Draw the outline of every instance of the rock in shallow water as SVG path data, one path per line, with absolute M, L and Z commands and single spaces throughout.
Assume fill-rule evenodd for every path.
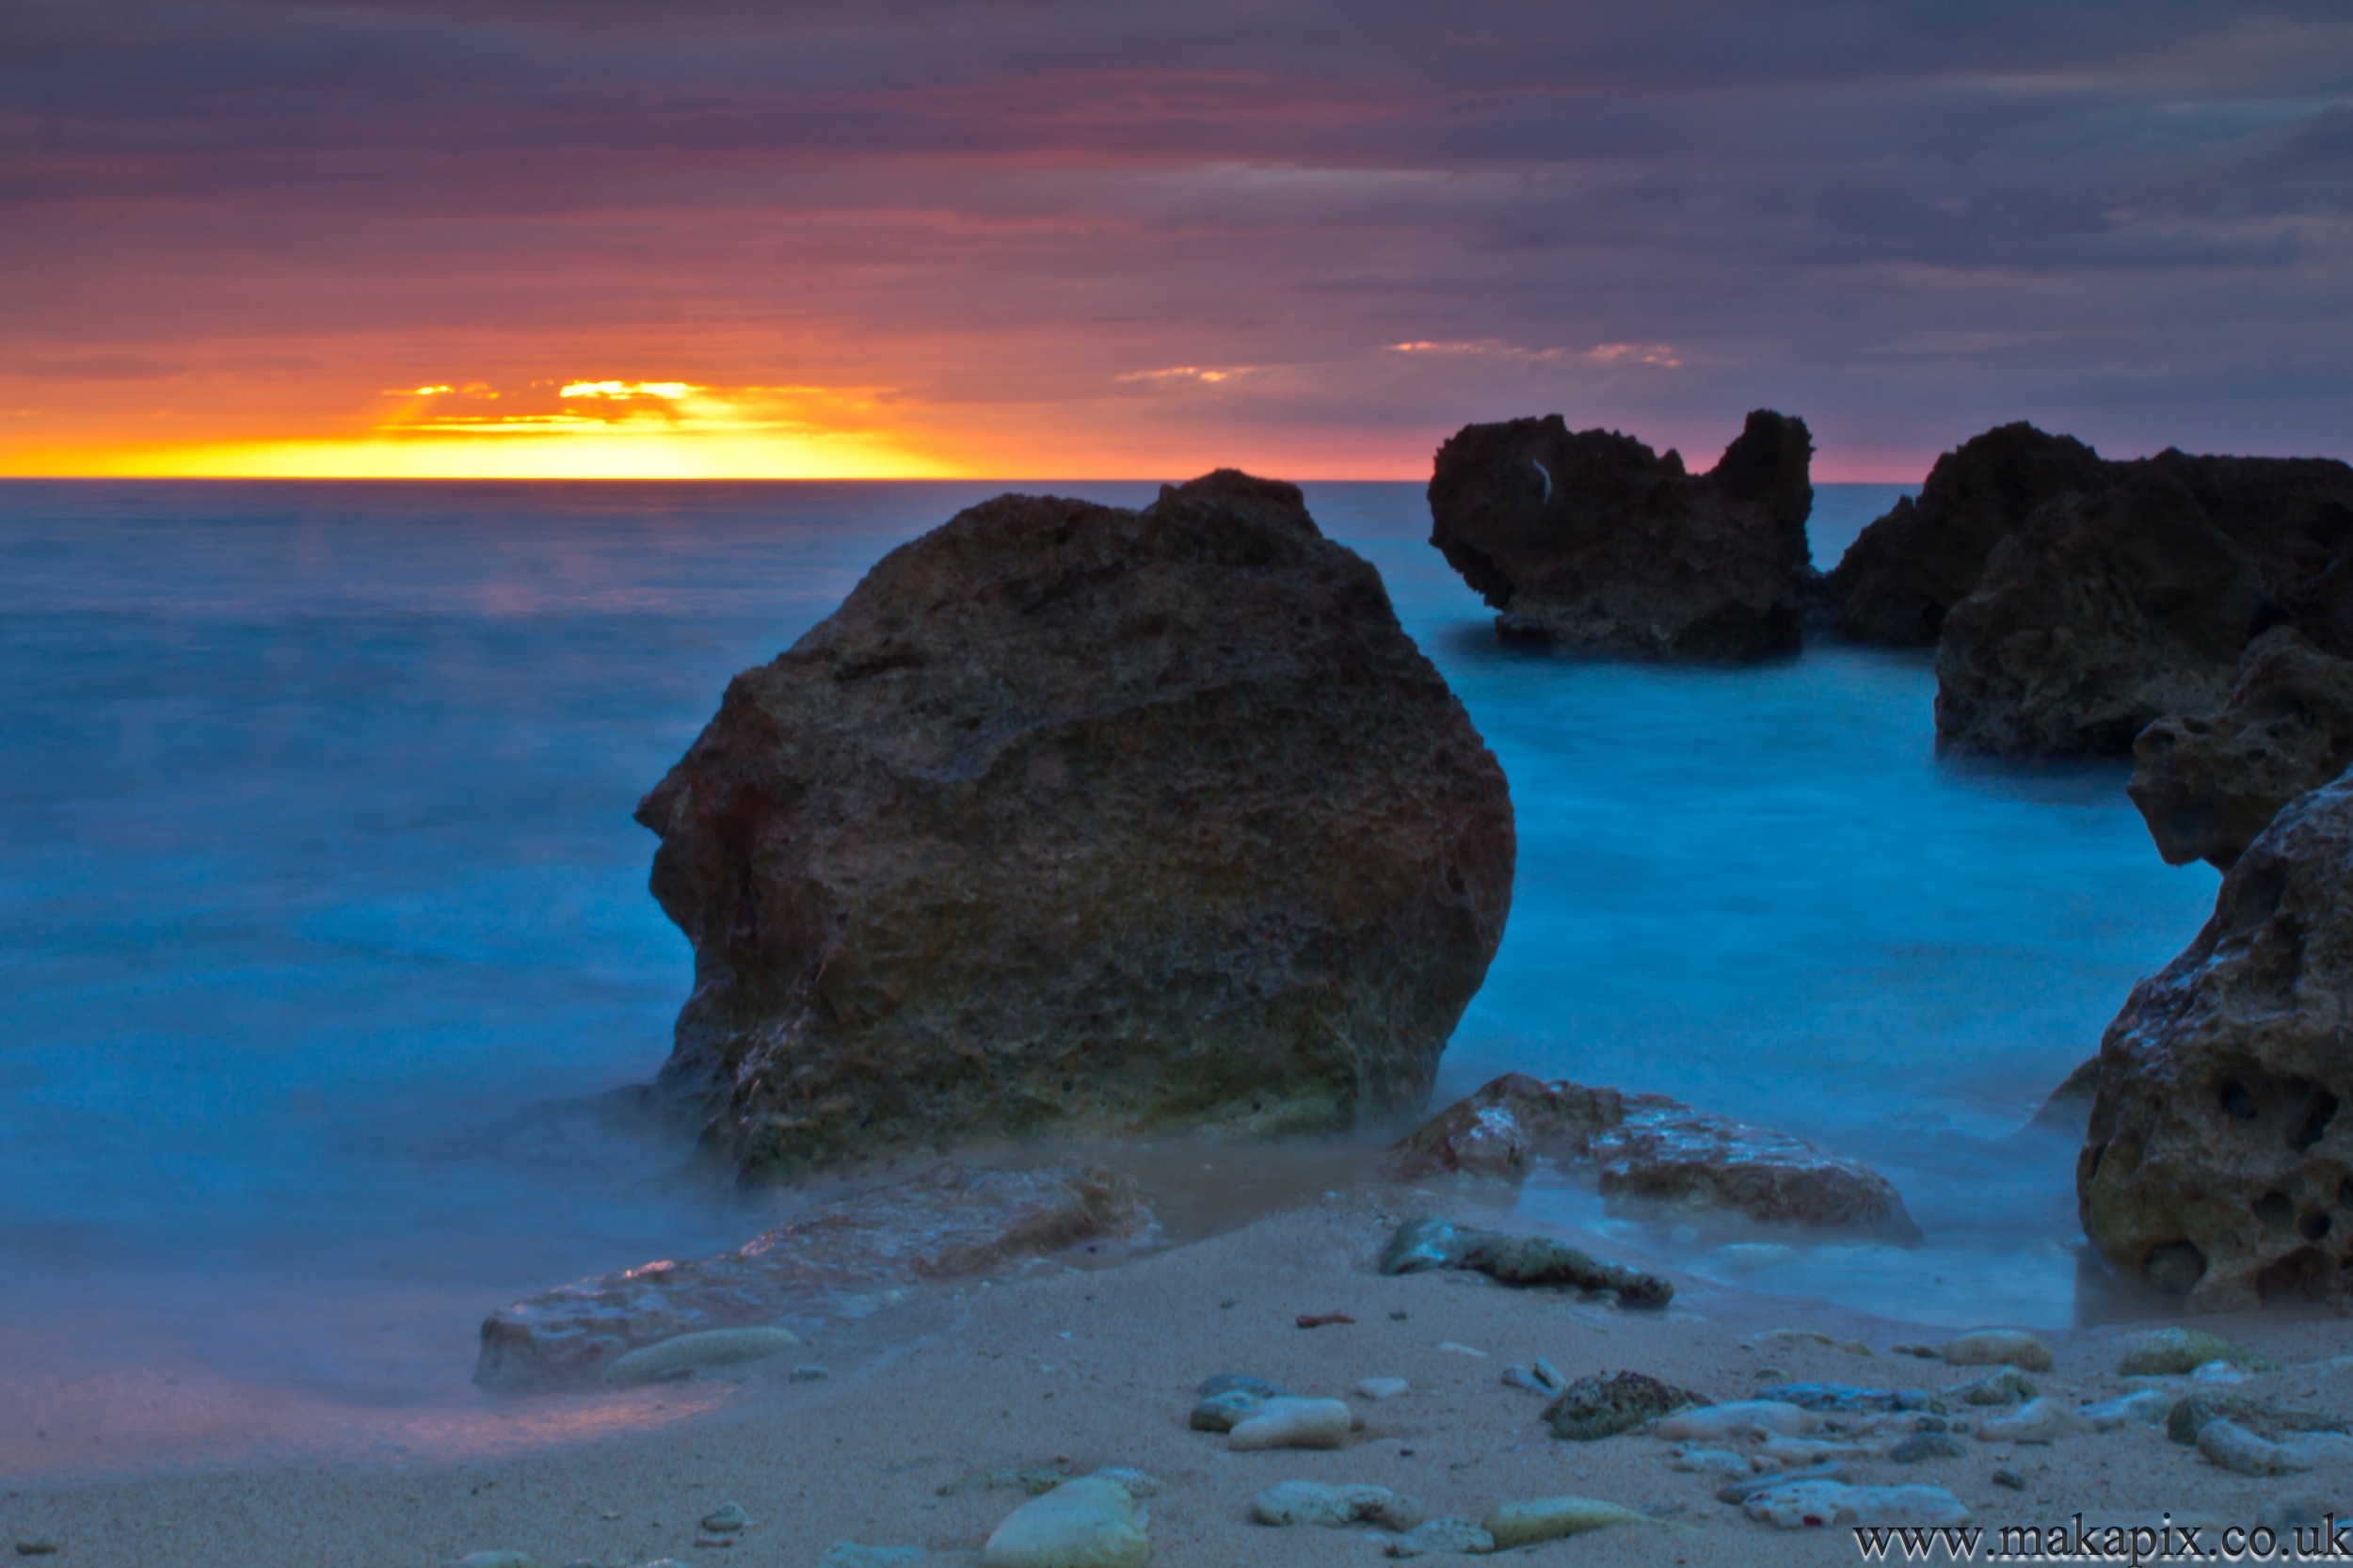
M 982 1552 L 983 1568 L 1141 1568 L 1149 1557 L 1149 1541 L 1128 1491 L 1109 1480 L 1084 1478 L 1069 1481 L 1016 1509 L 989 1537 Z
M 559 1288 L 496 1312 L 484 1321 L 475 1382 L 488 1387 L 521 1388 L 590 1381 L 644 1346 L 655 1349 L 639 1366 L 662 1368 L 653 1376 L 675 1375 L 665 1357 L 700 1351 L 663 1352 L 661 1343 L 724 1328 L 737 1337 L 697 1341 L 704 1346 L 751 1346 L 778 1331 L 737 1326 L 791 1314 L 825 1315 L 857 1294 L 992 1270 L 1095 1238 L 1128 1236 L 1151 1223 L 1133 1180 L 1098 1168 L 1051 1167 L 1029 1171 L 995 1171 L 942 1164 L 911 1178 L 825 1203 L 730 1253 L 696 1262 L 651 1264 Z
M 800 1343 L 798 1337 L 780 1328 L 754 1326 L 687 1333 L 655 1342 L 616 1357 L 604 1370 L 602 1381 L 611 1386 L 623 1387 L 662 1381 L 709 1368 L 760 1360 Z
M 1455 1171 L 1517 1177 L 1540 1156 L 1561 1161 L 1592 1160 L 1601 1192 L 1615 1199 L 1725 1210 L 1764 1224 L 1795 1224 L 1859 1231 L 1900 1241 L 1919 1236 L 1892 1186 L 1869 1167 L 1789 1136 L 1694 1110 L 1665 1096 L 1539 1080 L 1513 1073 L 1497 1079 L 1432 1118 L 1386 1152 L 1385 1166 L 1400 1180 Z
M 1440 447 L 1429 490 L 1433 545 L 1499 615 L 1497 629 L 1507 639 L 1678 658 L 1751 659 L 1798 651 L 1801 640 L 1802 595 L 1812 577 L 1804 525 L 1811 507 L 1810 437 L 1802 421 L 1758 409 L 1709 474 L 1689 476 L 1675 452 L 1660 456 L 1631 437 L 1598 429 L 1571 433 L 1560 415 L 1465 426 Z
M 2340 780 L 2291 802 L 2224 876 L 2212 918 L 2186 949 L 2161 971 L 2138 984 L 2103 1037 L 2098 1094 L 2076 1172 L 2079 1208 L 2087 1236 L 2112 1266 L 2160 1289 L 2187 1292 L 2192 1311 L 2237 1310 L 2272 1299 L 2334 1290 L 2353 1267 L 2353 1227 L 2343 1202 L 2353 1157 L 2353 1120 L 2339 1113 L 2353 1091 L 2353 1060 L 2343 1048 L 2343 1021 L 2353 1010 L 2353 781 Z
M 947 1138 L 1189 1122 L 1265 1130 L 1335 1128 L 1427 1094 L 1440 1051 L 1497 949 L 1510 898 L 1514 840 L 1504 776 L 1443 680 L 1401 629 L 1375 569 L 1320 534 L 1293 487 L 1221 470 L 1133 512 L 1073 500 L 1008 496 L 977 506 L 882 559 L 832 616 L 771 664 L 737 676 L 711 724 L 637 811 L 661 839 L 652 888 L 696 950 L 696 980 L 662 1083 L 709 1108 L 708 1138 L 749 1175 L 779 1173 Z

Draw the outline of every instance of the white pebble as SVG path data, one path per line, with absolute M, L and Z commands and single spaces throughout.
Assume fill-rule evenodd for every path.
M 2158 1425 L 2165 1420 L 2172 1402 L 2169 1396 L 2159 1390 L 2144 1389 L 2106 1400 L 2082 1406 L 2078 1412 L 2098 1432 L 2108 1432 L 2126 1425 Z
M 1353 1423 L 1353 1415 L 1343 1400 L 1286 1396 L 1267 1400 L 1230 1429 L 1229 1445 L 1233 1449 L 1247 1451 L 1281 1448 L 1337 1448 L 1344 1445 Z
M 2202 1455 L 2217 1466 L 2244 1474 L 2262 1476 L 2311 1470 L 2313 1462 L 2263 1438 L 2225 1418 L 2208 1421 L 2197 1433 L 2196 1447 Z
M 1487 1358 L 1487 1352 L 1457 1342 L 1448 1341 L 1437 1344 L 1436 1349 L 1441 1352 L 1455 1353 L 1483 1359 Z
M 1481 1555 L 1496 1550 L 1496 1543 L 1487 1531 L 1460 1517 L 1448 1516 L 1427 1522 L 1388 1544 L 1385 1554 L 1394 1560 L 1448 1554 Z
M 1068 1481 L 1021 1506 L 1000 1525 L 982 1549 L 982 1568 L 1143 1568 L 1149 1555 L 1149 1543 L 1128 1491 L 1110 1480 L 1089 1477 Z
M 1677 1411 L 1660 1419 L 1653 1429 L 1654 1435 L 1670 1440 L 1722 1441 L 1729 1438 L 1804 1435 L 1821 1426 L 1822 1416 L 1798 1406 L 1775 1400 L 1746 1400 Z
M 1401 1397 L 1410 1391 L 1407 1380 L 1396 1377 L 1369 1377 L 1360 1380 L 1354 1386 L 1353 1392 L 1362 1398 L 1376 1401 Z
M 1498 1505 L 1481 1521 L 1497 1551 L 1615 1526 L 1652 1523 L 1648 1515 L 1611 1502 L 1575 1496 L 1561 1496 Z
M 2096 1430 L 2090 1420 L 2049 1398 L 2035 1398 L 2009 1416 L 1986 1419 L 1977 1428 L 1977 1435 L 1982 1441 L 2027 1444 L 2046 1444 Z
M 1706 1448 L 1687 1444 L 1679 1448 L 1671 1462 L 1671 1468 L 1676 1471 L 1733 1479 L 1745 1478 L 1753 1472 L 1753 1466 L 1745 1456 L 1728 1449 Z
M 789 1331 L 772 1327 L 750 1327 L 704 1331 L 678 1336 L 634 1350 L 616 1359 L 606 1369 L 602 1380 L 611 1386 L 632 1386 L 708 1367 L 749 1361 L 774 1354 L 799 1342 Z

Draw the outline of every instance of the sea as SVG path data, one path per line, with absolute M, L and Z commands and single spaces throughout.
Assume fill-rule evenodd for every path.
M 767 1211 L 600 1099 L 657 1071 L 692 974 L 689 948 L 645 890 L 653 841 L 630 814 L 705 723 L 731 674 L 772 658 L 832 609 L 883 552 L 1005 488 L 1142 504 L 1156 488 L 1139 483 L 18 483 L 0 497 L 0 1475 L 62 1475 L 292 1457 L 413 1460 L 577 1435 L 646 1415 L 494 1401 L 468 1383 L 483 1313 L 565 1279 L 738 1244 Z M 1614 1232 L 1704 1275 L 1935 1323 L 2061 1325 L 2107 1309 L 2073 1209 L 2073 1135 L 2030 1125 L 2043 1097 L 2096 1044 L 2133 984 L 2185 945 L 2212 908 L 2215 873 L 2161 864 L 2110 763 L 1999 764 L 1936 755 L 1929 655 L 1825 644 L 1757 667 L 1682 667 L 1515 651 L 1433 549 L 1419 485 L 1306 485 L 1321 527 L 1377 565 L 1406 631 L 1443 672 L 1508 775 L 1519 834 L 1515 893 L 1502 947 L 1443 1059 L 1441 1097 L 1509 1070 L 1671 1095 L 1869 1160 L 1896 1184 L 1926 1236 L 1917 1247 L 1750 1240 L 1606 1210 L 1574 1173 L 1545 1173 L 1518 1197 L 1526 1218 Z M 1811 547 L 1825 568 L 1902 487 L 1817 487 Z

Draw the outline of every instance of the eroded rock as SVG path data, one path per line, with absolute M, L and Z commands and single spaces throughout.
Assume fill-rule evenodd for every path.
M 1908 496 L 1865 529 L 1826 580 L 1843 631 L 1858 640 L 1886 646 L 1934 645 L 1947 614 L 1976 588 L 1994 548 L 2041 506 L 2058 495 L 2104 488 L 2114 468 L 2085 444 L 2021 422 L 1991 429 L 1937 458 L 1915 501 Z
M 2156 1377 L 2186 1375 L 2217 1361 L 2258 1372 L 2280 1371 L 2281 1364 L 2272 1357 L 2248 1350 L 2220 1336 L 2202 1331 L 2173 1326 L 2147 1332 L 2136 1336 L 2120 1361 L 2119 1375 L 2129 1377 Z
M 2353 1086 L 2342 1029 L 2353 1001 L 2353 784 L 2339 780 L 2291 802 L 2224 877 L 2212 919 L 2172 964 L 2137 984 L 2103 1038 L 2099 1090 L 2077 1170 L 2079 1208 L 2087 1235 L 2111 1265 L 2159 1288 L 2187 1292 L 2192 1311 L 2238 1310 L 2279 1296 L 2338 1292 L 2353 1265 L 2353 1123 L 2338 1114 Z
M 1804 525 L 1811 509 L 1810 437 L 1801 420 L 1758 409 L 1709 473 L 1691 476 L 1673 450 L 1661 456 L 1629 436 L 1597 429 L 1572 433 L 1559 415 L 1466 426 L 1440 447 L 1429 490 L 1433 545 L 1499 615 L 1497 632 L 1509 639 L 1664 657 L 1746 660 L 1797 651 L 1801 641 L 1802 595 L 1812 576 Z
M 1647 1514 L 1609 1501 L 1575 1496 L 1559 1496 L 1500 1504 L 1482 1518 L 1481 1525 L 1498 1551 L 1613 1527 L 1656 1523 Z
M 1265 1131 L 1347 1126 L 1361 1111 L 1416 1103 L 1497 945 L 1510 899 L 1514 838 L 1503 775 L 1441 677 L 1401 631 L 1375 569 L 1319 533 L 1294 488 L 1222 470 L 1132 511 L 1063 499 L 1008 496 L 976 506 L 882 559 L 833 614 L 771 664 L 738 675 L 711 723 L 636 813 L 661 839 L 651 886 L 696 950 L 696 977 L 661 1083 L 708 1114 L 705 1140 L 758 1177 L 951 1138 L 1061 1128 L 1113 1133 L 1172 1121 Z
M 826 1317 L 877 1291 L 998 1270 L 1093 1239 L 1133 1236 L 1151 1223 L 1133 1180 L 1100 1168 L 1053 1167 L 1026 1171 L 987 1170 L 943 1163 L 913 1177 L 827 1202 L 730 1252 L 696 1262 L 658 1262 L 562 1287 L 502 1309 L 484 1320 L 475 1382 L 488 1387 L 518 1388 L 592 1381 L 628 1353 L 707 1330 L 743 1330 L 792 1316 Z M 681 1367 L 662 1366 L 655 1376 L 691 1368 L 691 1358 Z
M 1511 1073 L 1436 1114 L 1388 1149 L 1385 1163 L 1400 1180 L 1460 1171 L 1512 1177 L 1526 1174 L 1534 1160 L 1592 1160 L 1602 1193 L 1625 1200 L 1718 1209 L 1767 1224 L 1794 1224 L 1855 1230 L 1893 1240 L 1914 1240 L 1919 1234 L 1892 1186 L 1873 1169 L 1790 1136 L 1697 1111 L 1663 1096 L 1638 1095 Z
M 2171 713 L 2149 725 L 2133 742 L 2137 771 L 2126 787 L 2164 860 L 2176 866 L 2201 858 L 2226 871 L 2289 801 L 2337 777 L 2353 764 L 2353 662 L 2320 652 L 2291 627 L 2277 627 L 2252 641 L 2240 657 L 2236 683 L 2219 710 L 2203 714 Z
M 1557 1438 L 1574 1441 L 1593 1441 L 1628 1432 L 1687 1407 L 1707 1404 L 1704 1397 L 1645 1374 L 1622 1370 L 1607 1377 L 1597 1375 L 1578 1378 L 1554 1397 L 1543 1415 Z
M 1542 1236 L 1521 1236 L 1458 1225 L 1438 1216 L 1412 1219 L 1400 1225 L 1378 1262 L 1379 1272 L 1391 1275 L 1437 1269 L 1460 1269 L 1483 1272 L 1506 1285 L 1521 1287 L 1561 1286 L 1614 1291 L 1624 1305 L 1663 1307 L 1673 1294 L 1673 1283 L 1662 1277 L 1595 1259 L 1580 1250 Z

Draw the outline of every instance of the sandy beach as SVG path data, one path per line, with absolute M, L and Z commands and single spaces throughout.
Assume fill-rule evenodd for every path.
M 623 1395 L 515 1397 L 516 1419 L 545 1421 L 552 1407 L 695 1405 L 695 1412 L 649 1431 L 437 1467 L 274 1465 L 89 1481 L 19 1481 L 0 1504 L 0 1540 L 53 1543 L 67 1568 L 282 1568 L 332 1562 L 423 1568 L 491 1548 L 527 1552 L 543 1564 L 748 1563 L 805 1568 L 839 1541 L 971 1554 L 1024 1497 L 985 1474 L 1023 1466 L 1141 1468 L 1161 1483 L 1146 1507 L 1156 1565 L 1336 1564 L 1383 1560 L 1384 1531 L 1254 1525 L 1249 1499 L 1282 1480 L 1381 1484 L 1474 1521 L 1497 1503 L 1567 1494 L 1623 1503 L 1659 1519 L 1524 1548 L 1535 1560 L 1630 1565 L 1856 1561 L 1849 1528 L 1774 1530 L 1715 1498 L 1719 1479 L 1669 1467 L 1675 1445 L 1639 1433 L 1582 1444 L 1554 1439 L 1540 1418 L 1545 1400 L 1499 1381 L 1504 1366 L 1544 1356 L 1569 1378 L 1632 1368 L 1728 1401 L 1777 1378 L 1936 1389 L 1982 1373 L 1894 1352 L 1897 1345 L 1949 1337 L 1942 1331 L 1684 1278 L 1668 1311 L 1625 1310 L 1457 1272 L 1381 1277 L 1372 1263 L 1401 1215 L 1435 1208 L 1479 1218 L 1476 1192 L 1372 1186 L 1307 1202 L 1232 1232 L 1102 1269 L 1048 1260 L 1006 1282 L 937 1290 L 731 1376 L 716 1402 L 706 1386 L 658 1385 Z M 2133 1426 L 2038 1447 L 1962 1440 L 1965 1456 L 1913 1464 L 1860 1460 L 1856 1480 L 1945 1485 L 1987 1526 L 2190 1518 L 2251 1525 L 2288 1494 L 2353 1495 L 2342 1471 L 2255 1479 L 2219 1469 L 2154 1427 Z M 1352 1400 L 1364 1427 L 1340 1451 L 1240 1452 L 1186 1424 L 1196 1384 L 1218 1372 L 1246 1372 L 1305 1394 L 1346 1397 L 1361 1378 L 1402 1377 L 1412 1391 L 1385 1400 Z M 2345 1349 L 2344 1320 L 2315 1308 L 2201 1323 L 2289 1366 L 2234 1389 L 2353 1418 L 2353 1370 L 2315 1366 Z M 2135 1325 L 2044 1334 L 2057 1365 L 2034 1382 L 2071 1404 L 2124 1392 L 2115 1368 Z M 726 1549 L 696 1548 L 697 1520 L 728 1500 L 757 1521 Z M 1355 1320 L 1303 1331 L 1298 1316 L 1332 1312 Z M 1640 1265 L 1625 1248 L 1573 1235 L 1566 1239 Z M 792 1382 L 792 1366 L 825 1366 L 825 1378 Z

